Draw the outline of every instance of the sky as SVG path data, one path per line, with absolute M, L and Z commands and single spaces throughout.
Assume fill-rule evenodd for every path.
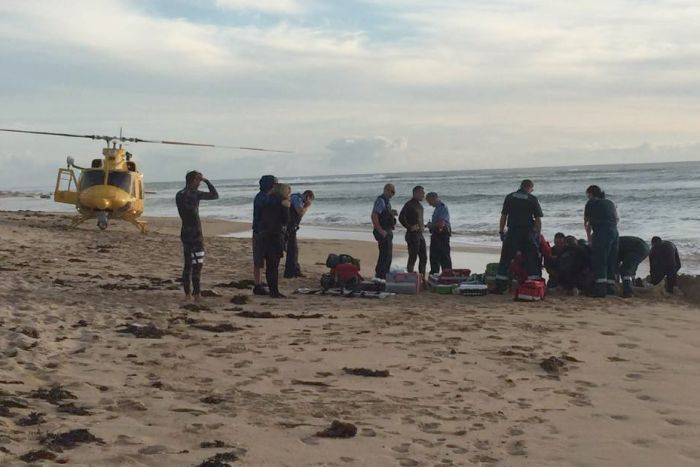
M 266 172 L 281 176 L 700 160 L 700 3 L 695 0 L 590 0 L 586 2 L 554 2 L 547 0 L 324 0 L 1 0 L 0 13 L 0 127 L 91 134 L 118 134 L 121 126 L 127 136 L 292 150 L 294 154 L 253 153 L 239 150 L 178 148 L 144 144 L 128 146 L 149 181 L 180 180 L 186 170 L 197 169 L 213 179 L 256 177 Z M 0 189 L 53 185 L 56 170 L 68 155 L 85 164 L 100 154 L 100 144 L 93 141 L 0 133 Z

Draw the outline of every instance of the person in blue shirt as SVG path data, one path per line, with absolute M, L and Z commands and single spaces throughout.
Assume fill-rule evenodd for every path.
M 292 194 L 290 200 L 291 204 L 290 211 L 290 218 L 287 230 L 287 235 L 286 258 L 284 276 L 286 278 L 303 277 L 298 260 L 298 251 L 297 232 L 300 226 L 300 222 L 310 207 L 315 198 L 313 191 L 307 190 L 302 193 L 298 193 Z
M 386 184 L 382 194 L 376 198 L 371 215 L 371 219 L 373 227 L 373 234 L 378 244 L 379 254 L 375 270 L 375 276 L 380 279 L 386 279 L 386 275 L 389 271 L 392 263 L 393 233 L 396 223 L 396 218 L 397 213 L 392 209 L 390 201 L 395 194 L 395 188 L 393 184 Z
M 431 192 L 426 195 L 426 200 L 430 206 L 434 207 L 431 221 L 427 226 L 431 234 L 429 253 L 430 263 L 430 274 L 438 274 L 441 270 L 452 269 L 452 265 L 450 249 L 450 244 L 451 228 L 449 211 L 446 205 L 440 199 L 436 192 Z
M 265 267 L 265 261 L 263 249 L 262 240 L 259 235 L 262 210 L 266 204 L 271 202 L 268 195 L 274 186 L 278 184 L 278 179 L 273 175 L 263 175 L 259 181 L 259 186 L 260 190 L 254 199 L 252 228 L 253 232 L 252 246 L 253 254 L 253 264 L 254 286 L 253 293 L 256 295 L 268 295 L 267 287 L 262 282 L 262 268 Z
M 601 188 L 595 185 L 590 185 L 586 191 L 588 201 L 585 206 L 584 215 L 584 225 L 592 251 L 592 265 L 595 281 L 591 296 L 596 297 L 603 297 L 615 294 L 615 279 L 618 263 L 618 244 L 619 240 L 618 227 L 619 219 L 615 204 L 607 198 Z

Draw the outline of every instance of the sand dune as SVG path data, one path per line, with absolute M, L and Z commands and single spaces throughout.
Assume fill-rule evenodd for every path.
M 481 465 L 583 466 L 700 465 L 700 407 L 696 393 L 700 383 L 700 314 L 694 305 L 657 290 L 631 300 L 552 296 L 540 304 L 515 304 L 509 297 L 405 296 L 380 301 L 319 296 L 298 296 L 281 302 L 252 296 L 249 290 L 218 285 L 250 278 L 249 240 L 208 237 L 204 284 L 219 296 L 209 297 L 201 307 L 185 306 L 176 279 L 180 275 L 181 253 L 176 221 L 156 221 L 151 234 L 143 237 L 126 225 L 116 223 L 103 233 L 87 225 L 75 231 L 66 230 L 64 215 L 1 212 L 0 281 L 0 464 L 26 466 L 20 455 L 77 465 L 195 466 L 218 455 L 219 465 L 284 466 L 426 466 Z M 318 241 L 302 244 L 302 260 L 311 278 L 283 282 L 284 291 L 315 285 L 327 253 L 341 250 L 360 255 L 369 270 L 375 247 L 359 242 Z M 350 439 L 331 439 L 314 436 L 335 420 L 355 424 L 358 433 Z M 389 371 L 387 377 L 365 377 L 346 373 L 344 367 Z M 215 223 L 205 224 L 208 235 L 241 227 Z

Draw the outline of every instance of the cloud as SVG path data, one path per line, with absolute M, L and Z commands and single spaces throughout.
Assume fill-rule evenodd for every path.
M 216 0 L 216 6 L 220 8 L 249 11 L 256 11 L 264 13 L 281 15 L 296 14 L 302 13 L 305 9 L 302 3 L 296 0 Z
M 344 170 L 352 167 L 358 173 L 367 171 L 382 170 L 389 167 L 389 162 L 395 162 L 395 156 L 405 151 L 408 146 L 407 142 L 404 138 L 392 139 L 382 136 L 358 137 L 339 138 L 330 142 L 326 147 L 331 153 L 329 168 L 335 167 Z
M 698 140 L 700 52 L 700 4 L 686 0 L 595 0 L 578 6 L 542 0 L 502 0 L 496 1 L 350 0 L 346 2 L 222 0 L 181 1 L 137 0 L 3 0 L 0 4 L 0 100 L 0 126 L 72 132 L 113 133 L 122 125 L 133 136 L 291 149 L 296 153 L 288 160 L 246 156 L 240 152 L 226 153 L 227 161 L 201 153 L 188 153 L 192 162 L 179 162 L 159 171 L 157 162 L 147 166 L 149 179 L 180 178 L 179 170 L 194 166 L 230 177 L 254 176 L 277 167 L 294 174 L 372 170 L 511 167 L 538 163 L 541 154 L 568 154 L 567 163 L 588 162 L 590 147 L 636 147 L 645 140 L 653 146 L 694 143 Z M 60 165 L 79 143 L 40 142 L 40 137 L 8 138 L 3 134 L 0 141 L 6 154 L 37 163 L 16 173 L 29 179 L 50 159 Z M 175 153 L 139 145 L 133 152 L 147 164 Z M 606 152 L 607 163 L 623 157 L 619 152 Z M 656 150 L 647 157 L 664 160 L 665 154 Z M 362 135 L 331 141 L 336 135 Z M 685 156 L 698 159 L 697 152 L 687 151 Z M 367 135 L 401 135 L 399 139 Z

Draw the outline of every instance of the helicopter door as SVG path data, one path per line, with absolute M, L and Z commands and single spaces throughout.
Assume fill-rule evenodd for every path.
M 78 184 L 72 169 L 59 169 L 54 194 L 54 201 L 57 202 L 76 205 L 79 197 Z

